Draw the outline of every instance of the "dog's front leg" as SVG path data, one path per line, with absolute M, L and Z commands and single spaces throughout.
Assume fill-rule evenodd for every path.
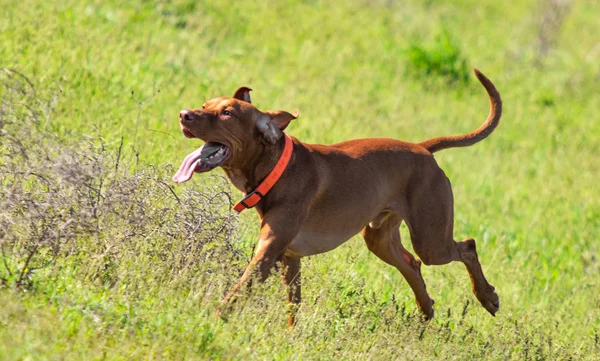
M 272 269 L 278 261 L 282 261 L 287 247 L 298 233 L 301 224 L 305 216 L 300 214 L 291 215 L 283 213 L 277 214 L 272 212 L 265 215 L 262 220 L 259 241 L 255 255 L 240 279 L 223 300 L 217 314 L 226 307 L 232 304 L 242 291 L 251 287 L 253 279 L 257 279 L 261 283 L 265 281 L 270 274 Z
M 295 316 L 301 301 L 301 286 L 300 263 L 300 258 L 285 256 L 283 258 L 284 273 L 282 275 L 283 282 L 288 288 L 288 306 L 289 310 L 288 329 L 292 328 L 295 324 L 296 320 Z
M 282 259 L 282 253 L 276 249 L 280 247 L 273 247 L 270 242 L 260 240 L 258 246 L 258 251 L 249 264 L 239 280 L 221 302 L 221 308 L 225 307 L 228 303 L 233 303 L 242 291 L 248 290 L 252 285 L 253 280 L 256 279 L 262 283 L 267 279 L 276 262 Z

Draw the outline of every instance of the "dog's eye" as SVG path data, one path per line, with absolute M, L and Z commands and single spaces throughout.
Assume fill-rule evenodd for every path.
M 232 114 L 230 111 L 226 110 L 225 110 L 221 113 L 226 116 L 231 116 Z

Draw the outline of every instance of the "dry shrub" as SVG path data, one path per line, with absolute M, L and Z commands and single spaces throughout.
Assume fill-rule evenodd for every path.
M 133 164 L 138 163 L 134 156 L 124 156 L 122 140 L 118 149 L 109 150 L 101 137 L 82 138 L 74 142 L 66 142 L 55 134 L 42 129 L 57 99 L 58 86 L 36 91 L 32 82 L 17 72 L 5 69 L 0 73 L 2 103 L 0 110 L 0 244 L 0 280 L 5 285 L 19 288 L 30 287 L 34 270 L 68 264 L 84 277 L 110 287 L 123 282 L 133 289 L 167 281 L 171 288 L 188 284 L 191 278 L 241 260 L 244 256 L 231 245 L 237 218 L 231 211 L 231 197 L 223 177 L 209 177 L 199 186 L 187 187 L 178 195 L 171 186 L 170 175 L 174 172 L 170 166 L 158 168 L 149 166 L 132 173 Z
M 538 44 L 538 49 L 536 57 L 536 64 L 539 66 L 548 55 L 554 46 L 555 47 L 559 37 L 561 28 L 570 12 L 573 5 L 570 0 L 539 0 L 539 12 L 540 16 L 537 36 Z

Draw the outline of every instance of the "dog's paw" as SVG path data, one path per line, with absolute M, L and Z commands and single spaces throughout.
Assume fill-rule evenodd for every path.
M 426 305 L 421 304 L 417 300 L 417 304 L 419 308 L 423 315 L 425 321 L 429 321 L 430 320 L 434 317 L 435 311 L 433 307 L 433 306 L 435 302 L 432 298 L 429 303 L 428 301 Z
M 494 317 L 500 306 L 499 297 L 495 291 L 494 287 L 490 285 L 490 289 L 484 292 L 478 292 L 475 294 L 477 298 L 480 302 L 483 307 Z
M 431 306 L 427 313 L 423 312 L 424 321 L 428 322 L 429 321 L 434 318 L 435 313 L 435 309 L 432 307 Z

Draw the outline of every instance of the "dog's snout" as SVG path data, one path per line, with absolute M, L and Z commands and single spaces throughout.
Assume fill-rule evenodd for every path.
M 188 122 L 193 120 L 193 113 L 188 110 L 182 110 L 179 115 L 182 122 Z

